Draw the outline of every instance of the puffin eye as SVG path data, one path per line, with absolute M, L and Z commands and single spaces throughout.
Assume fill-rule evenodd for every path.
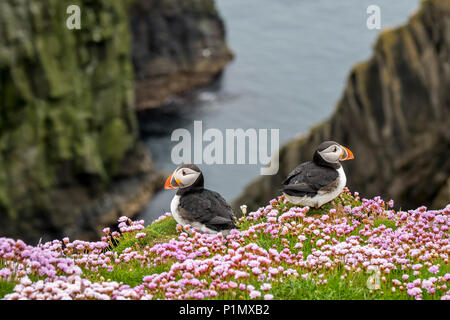
M 183 169 L 182 174 L 184 177 L 186 174 L 186 173 Z
M 336 146 L 333 148 L 333 152 L 336 152 L 337 151 L 337 147 Z

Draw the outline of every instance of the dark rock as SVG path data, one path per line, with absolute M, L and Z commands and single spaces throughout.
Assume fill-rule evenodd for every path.
M 234 203 L 236 210 L 240 204 L 247 204 L 251 210 L 260 207 L 278 194 L 282 179 L 297 165 L 310 160 L 317 145 L 324 140 L 336 140 L 353 151 L 356 159 L 344 163 L 350 190 L 359 191 L 365 198 L 380 195 L 385 199 L 393 198 L 398 208 L 409 209 L 424 205 L 441 208 L 450 202 L 450 55 L 450 0 L 428 0 L 423 2 L 420 10 L 413 15 L 407 24 L 395 29 L 383 31 L 376 42 L 372 59 L 355 66 L 351 72 L 343 96 L 330 119 L 318 125 L 307 134 L 291 141 L 280 150 L 280 170 L 277 175 L 261 177 L 249 185 L 244 192 Z
M 231 52 L 225 43 L 225 30 L 224 25 L 216 10 L 213 0 L 137 0 L 131 11 L 131 20 L 133 39 L 133 48 L 132 52 L 136 85 L 136 109 L 140 110 L 159 106 L 175 95 L 181 95 L 201 86 L 208 84 L 221 72 L 232 56 Z

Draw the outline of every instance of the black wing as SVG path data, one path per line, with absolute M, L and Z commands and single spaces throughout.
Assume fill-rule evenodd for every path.
M 337 180 L 339 175 L 337 170 L 330 168 L 316 165 L 314 162 L 307 162 L 300 165 L 293 170 L 283 182 L 282 191 L 289 195 L 301 197 L 306 196 L 315 196 L 319 190 L 329 188 L 337 183 Z
M 186 220 L 191 222 L 196 221 L 206 225 L 210 229 L 218 231 L 232 229 L 236 227 L 235 222 L 235 218 L 231 207 L 221 195 L 216 192 L 205 189 L 201 190 L 203 191 L 185 194 L 180 200 L 180 206 L 179 214 Z

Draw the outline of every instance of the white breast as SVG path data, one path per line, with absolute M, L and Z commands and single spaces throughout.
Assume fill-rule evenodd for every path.
M 338 184 L 336 188 L 331 192 L 326 195 L 330 195 L 325 199 L 323 200 L 330 199 L 326 201 L 319 205 L 320 206 L 325 203 L 330 201 L 337 197 L 343 190 L 346 185 L 346 176 L 342 166 L 337 170 L 339 175 L 338 178 Z
M 184 219 L 183 220 L 179 214 L 178 209 L 180 201 L 180 197 L 179 195 L 175 195 L 171 202 L 171 210 L 173 218 L 175 219 L 177 223 L 183 225 L 183 226 L 187 224 L 187 223 Z

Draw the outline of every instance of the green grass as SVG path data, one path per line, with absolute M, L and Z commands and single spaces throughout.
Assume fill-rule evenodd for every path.
M 380 290 L 370 290 L 367 286 L 367 281 L 371 274 L 362 271 L 358 272 L 346 272 L 342 269 L 326 272 L 325 277 L 329 283 L 325 284 L 316 284 L 316 280 L 291 277 L 282 282 L 272 284 L 272 289 L 270 293 L 274 295 L 276 299 L 285 300 L 287 299 L 292 300 L 402 300 L 406 299 L 411 300 L 415 300 L 406 294 L 406 288 L 402 291 L 398 289 L 394 292 L 391 291 L 393 279 L 400 279 L 403 274 L 408 274 L 411 279 L 416 279 L 412 271 L 404 272 L 400 270 L 392 270 L 389 275 L 384 275 L 386 282 L 381 281 L 382 274 L 380 280 Z M 432 295 L 423 290 L 423 299 L 426 300 L 436 299 L 436 294 Z M 434 276 L 424 268 L 421 271 L 421 278 L 428 278 Z M 440 261 L 441 269 L 444 273 L 450 272 L 450 268 L 442 261 Z M 341 277 L 345 272 L 348 276 L 343 279 Z M 446 292 L 443 289 L 442 293 Z
M 395 230 L 399 227 L 397 227 L 395 221 L 390 220 L 386 219 L 376 219 L 374 222 L 374 227 L 378 227 L 383 224 L 384 226 L 385 224 L 386 228 L 392 228 L 390 229 Z
M 92 281 L 103 281 L 108 280 L 119 282 L 130 285 L 132 287 L 136 286 L 141 284 L 144 276 L 149 275 L 155 273 L 161 273 L 170 270 L 170 264 L 162 264 L 152 268 L 144 267 L 134 260 L 129 263 L 125 264 L 123 263 L 118 266 L 117 265 L 111 273 L 106 269 L 100 269 L 96 272 L 88 270 L 84 270 L 84 274 L 86 278 Z
M 152 268 L 142 266 L 137 260 L 133 260 L 128 263 L 122 263 L 118 265 L 115 265 L 114 270 L 110 272 L 106 269 L 100 269 L 95 272 L 85 269 L 83 271 L 84 275 L 91 281 L 103 281 L 108 280 L 120 282 L 133 286 L 141 284 L 144 276 L 156 273 L 161 273 L 170 269 L 170 264 L 162 264 Z M 135 249 L 144 248 L 146 245 L 150 247 L 158 243 L 166 242 L 178 235 L 176 228 L 177 223 L 171 216 L 146 227 L 140 231 L 146 233 L 146 237 L 139 239 L 135 239 L 133 234 L 125 234 L 124 238 L 119 243 L 113 250 L 119 254 L 125 249 L 129 247 L 134 247 Z
M 14 281 L 8 281 L 0 280 L 0 299 L 1 299 L 6 295 L 12 293 L 14 288 L 17 283 Z
M 369 292 L 362 286 L 355 286 L 355 283 L 350 284 L 350 281 L 340 279 L 340 274 L 335 274 L 335 275 L 327 278 L 329 284 L 325 285 L 318 285 L 313 280 L 297 279 L 292 277 L 284 281 L 284 282 L 273 285 L 271 292 L 277 299 L 284 300 L 322 300 L 367 299 Z
M 120 253 L 125 249 L 129 247 L 136 247 L 136 245 L 142 248 L 146 246 L 152 246 L 157 243 L 161 243 L 166 242 L 177 235 L 176 227 L 177 223 L 171 216 L 160 221 L 148 226 L 139 232 L 147 233 L 145 237 L 140 239 L 136 239 L 131 236 L 127 238 L 128 235 L 125 235 L 125 237 L 113 250 Z

